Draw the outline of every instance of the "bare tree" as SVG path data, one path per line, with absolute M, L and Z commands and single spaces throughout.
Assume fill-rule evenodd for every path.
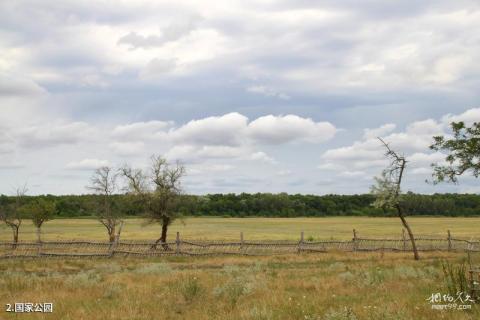
M 115 240 L 115 232 L 116 228 L 122 221 L 122 210 L 115 207 L 115 202 L 113 198 L 114 193 L 117 191 L 117 183 L 118 173 L 108 166 L 104 166 L 95 170 L 93 175 L 92 175 L 90 184 L 87 188 L 94 191 L 98 195 L 100 196 L 101 200 L 96 203 L 94 210 L 98 220 L 103 224 L 107 231 L 109 240 L 112 244 Z
M 18 242 L 18 237 L 19 229 L 22 223 L 23 216 L 22 205 L 23 207 L 24 198 L 28 190 L 26 184 L 25 185 L 16 189 L 16 194 L 13 203 L 6 203 L 0 211 L 0 220 L 4 222 L 7 226 L 11 228 L 13 235 L 13 247 L 15 247 Z
M 381 177 L 375 177 L 376 185 L 372 186 L 371 189 L 372 193 L 376 195 L 376 201 L 372 204 L 376 207 L 384 209 L 396 209 L 397 214 L 408 233 L 410 239 L 415 260 L 420 260 L 413 233 L 405 217 L 405 213 L 402 207 L 401 200 L 401 185 L 407 162 L 405 156 L 399 154 L 390 148 L 390 147 L 385 141 L 380 138 L 378 138 L 386 149 L 385 156 L 391 161 L 387 168 L 382 171 Z
M 129 166 L 125 166 L 120 170 L 128 182 L 128 189 L 130 194 L 140 198 L 146 215 L 147 223 L 160 223 L 162 227 L 161 235 L 151 248 L 155 249 L 158 243 L 162 243 L 163 248 L 167 250 L 169 245 L 166 245 L 168 228 L 171 223 L 180 216 L 177 208 L 179 196 L 182 192 L 181 183 L 181 179 L 185 174 L 185 167 L 178 162 L 173 165 L 169 164 L 165 159 L 160 156 L 153 155 L 151 158 L 150 170 L 146 173 L 140 169 L 133 169 Z

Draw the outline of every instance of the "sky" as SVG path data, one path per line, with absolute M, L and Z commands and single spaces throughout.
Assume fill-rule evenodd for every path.
M 423 193 L 448 192 L 480 193 L 479 182 L 466 174 L 457 185 L 425 183 L 431 176 L 431 162 L 442 162 L 446 155 L 428 150 L 434 135 L 448 135 L 450 121 L 480 122 L 480 2 L 459 0 L 346 1 L 251 1 L 159 1 L 125 0 L 121 1 L 19 0 L 0 2 L 0 193 L 12 194 L 17 187 L 27 183 L 30 194 L 80 194 L 89 192 L 86 187 L 95 168 L 106 165 L 116 167 L 128 164 L 134 167 L 147 168 L 152 154 L 183 163 L 188 171 L 183 181 L 184 192 L 195 194 L 242 192 L 278 192 L 320 194 L 345 194 L 366 193 L 385 166 L 384 151 L 376 137 L 381 137 L 409 160 L 403 190 Z

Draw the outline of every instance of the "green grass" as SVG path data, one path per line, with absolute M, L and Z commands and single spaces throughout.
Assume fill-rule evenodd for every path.
M 398 218 L 359 217 L 292 218 L 244 218 L 192 217 L 174 223 L 169 230 L 169 237 L 174 237 L 175 232 L 179 231 L 182 238 L 197 239 L 239 239 L 239 235 L 242 231 L 246 240 L 277 239 L 298 239 L 301 231 L 305 231 L 305 238 L 312 237 L 316 239 L 352 239 L 352 229 L 356 229 L 359 237 L 400 237 L 402 227 Z M 446 237 L 447 230 L 450 229 L 454 237 L 478 238 L 480 234 L 478 227 L 480 223 L 480 218 L 436 217 L 408 217 L 415 235 L 434 235 Z M 105 229 L 99 222 L 93 219 L 59 219 L 46 222 L 42 228 L 43 240 L 87 239 L 96 240 L 107 240 Z M 160 231 L 159 225 L 143 226 L 143 219 L 126 219 L 121 238 L 126 239 L 154 239 L 158 238 Z M 24 221 L 20 230 L 20 240 L 35 240 L 35 231 L 30 221 Z M 11 240 L 11 231 L 3 223 L 0 227 L 0 240 Z

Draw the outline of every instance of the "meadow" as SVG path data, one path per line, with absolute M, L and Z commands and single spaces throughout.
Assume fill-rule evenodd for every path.
M 29 302 L 53 302 L 53 313 L 46 314 L 34 313 L 23 315 L 6 312 L 0 312 L 0 319 L 56 319 L 60 320 L 79 319 L 97 320 L 102 319 L 148 320 L 161 319 L 195 319 L 199 320 L 224 319 L 278 319 L 367 320 L 476 319 L 480 317 L 479 308 L 473 304 L 471 310 L 433 310 L 428 298 L 435 293 L 448 294 L 442 266 L 445 260 L 457 264 L 463 262 L 464 254 L 454 253 L 423 253 L 421 261 L 412 261 L 410 253 L 325 253 L 262 257 L 169 257 L 142 259 L 137 258 L 5 260 L 0 260 L 0 303 Z
M 347 240 L 352 238 L 352 229 L 356 229 L 359 237 L 401 237 L 402 228 L 399 219 L 395 217 L 333 217 L 311 218 L 231 218 L 209 217 L 193 217 L 175 221 L 168 231 L 171 240 L 178 231 L 183 239 L 208 240 L 238 240 L 242 231 L 245 239 L 256 240 L 292 240 L 299 239 L 301 231 L 305 231 L 305 237 L 313 239 L 332 239 Z M 408 217 L 415 235 L 429 235 L 446 237 L 447 230 L 451 230 L 453 237 L 470 238 L 479 238 L 480 234 L 478 228 L 480 217 L 469 218 L 451 217 Z M 42 228 L 42 239 L 47 240 L 107 240 L 105 229 L 96 219 L 56 219 L 45 223 Z M 152 240 L 159 237 L 160 225 L 144 225 L 144 220 L 137 218 L 125 219 L 121 239 L 132 239 Z M 30 221 L 25 220 L 20 229 L 19 240 L 32 240 L 36 239 L 35 231 Z M 0 229 L 0 240 L 11 240 L 11 231 L 2 223 Z

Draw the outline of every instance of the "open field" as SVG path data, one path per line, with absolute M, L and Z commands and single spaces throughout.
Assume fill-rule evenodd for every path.
M 432 310 L 431 303 L 427 299 L 434 293 L 447 294 L 442 268 L 442 260 L 458 263 L 465 257 L 461 254 L 431 253 L 422 254 L 422 261 L 412 261 L 410 253 L 363 253 L 351 254 L 330 253 L 321 254 L 268 257 L 212 257 L 206 258 L 178 257 L 142 259 L 115 259 L 71 260 L 65 259 L 43 260 L 0 260 L 0 304 L 19 302 L 53 302 L 55 311 L 50 314 L 33 313 L 22 316 L 1 311 L 0 319 L 12 319 L 27 317 L 31 319 L 86 319 L 90 320 L 109 319 L 199 319 L 303 319 L 347 320 L 358 319 L 378 320 L 447 319 L 478 319 L 480 315 L 478 307 L 474 304 L 471 310 Z
M 273 240 L 293 240 L 298 239 L 302 230 L 305 232 L 305 238 L 312 237 L 316 239 L 337 239 L 346 240 L 352 238 L 352 228 L 356 229 L 360 237 L 401 237 L 401 224 L 398 218 L 358 217 L 293 218 L 228 218 L 200 217 L 198 218 L 186 218 L 183 222 L 177 221 L 169 228 L 170 240 L 178 230 L 183 238 L 200 240 L 205 239 L 238 240 L 240 232 L 243 231 L 245 239 L 254 240 L 268 239 Z M 450 229 L 454 237 L 471 238 L 469 237 L 480 238 L 480 218 L 438 217 L 408 217 L 415 235 L 435 235 L 445 237 L 448 229 Z M 74 239 L 107 240 L 105 229 L 99 222 L 93 219 L 60 219 L 46 222 L 42 228 L 43 240 L 70 240 Z M 160 231 L 159 225 L 142 226 L 143 219 L 126 219 L 121 238 L 125 240 L 130 239 L 141 239 L 150 240 L 158 238 Z M 30 221 L 24 221 L 20 230 L 20 240 L 35 240 L 35 231 Z M 2 223 L 0 229 L 0 240 L 11 240 L 11 231 Z

